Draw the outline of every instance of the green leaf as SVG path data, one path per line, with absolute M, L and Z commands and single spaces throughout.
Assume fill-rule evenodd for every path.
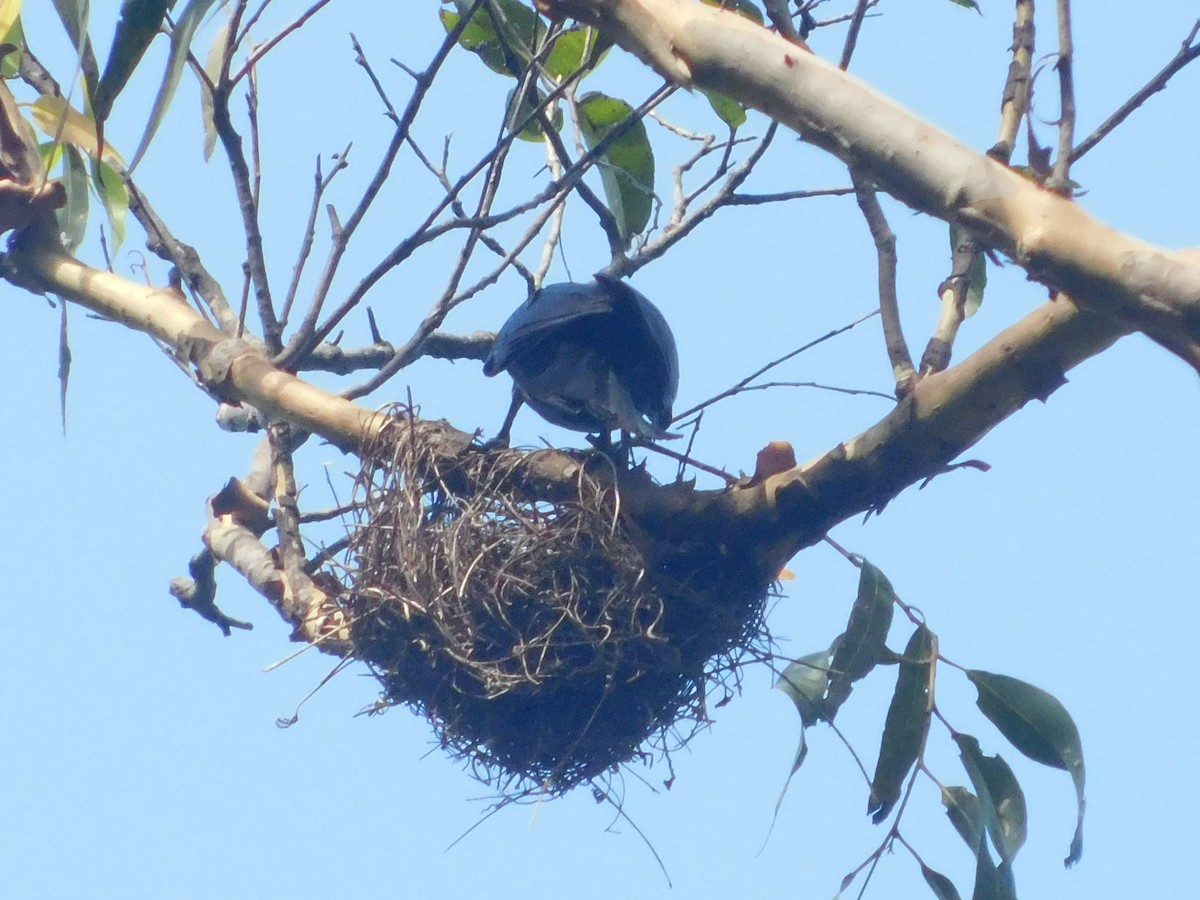
M 628 249 L 634 236 L 645 230 L 652 212 L 655 166 L 653 153 L 644 123 L 637 120 L 609 143 L 598 159 L 598 166 L 609 207 L 616 221 L 619 234 Z M 589 150 L 596 148 L 616 126 L 623 126 L 635 110 L 624 101 L 596 91 L 581 97 L 578 104 L 580 129 Z
M 500 74 L 516 77 L 522 76 L 534 55 L 534 50 L 545 36 L 546 26 L 531 8 L 515 0 L 490 0 L 497 13 L 493 15 L 488 3 L 477 9 L 459 38 L 459 45 L 477 54 L 488 67 Z M 442 10 L 439 15 L 448 34 L 473 5 L 465 0 L 454 0 L 458 13 Z
M 124 240 L 126 232 L 126 220 L 129 208 L 130 197 L 128 188 L 122 176 L 111 166 L 104 162 L 93 161 L 91 165 L 92 183 L 103 205 L 109 222 L 113 240 L 109 255 L 115 256 Z
M 508 113 L 504 127 L 509 130 L 521 129 L 518 138 L 527 141 L 541 141 L 543 136 L 543 127 L 535 113 L 536 107 L 531 100 L 531 89 L 536 99 L 536 105 L 541 107 L 546 101 L 546 95 L 540 88 L 532 87 L 522 91 L 518 103 L 517 92 L 520 88 L 519 84 L 509 92 L 507 102 Z M 551 122 L 555 131 L 560 131 L 563 123 L 563 112 L 556 102 L 553 108 Z
M 174 4 L 176 0 L 123 0 L 120 17 L 115 30 L 111 47 L 93 99 L 93 110 L 96 120 L 101 123 L 107 119 L 113 103 L 124 87 L 153 39 L 158 33 L 168 11 Z
M 981 252 L 976 252 L 966 274 L 967 288 L 964 306 L 964 317 L 970 317 L 975 314 L 982 305 L 984 293 L 987 283 L 987 255 Z M 956 253 L 961 243 L 974 241 L 965 230 L 956 225 L 950 225 L 950 241 L 952 254 Z
M 164 77 L 157 94 L 141 141 L 129 167 L 130 171 L 134 169 L 148 148 L 170 104 L 185 68 L 192 39 L 214 0 L 191 0 L 177 20 L 170 36 L 170 48 Z
M 17 25 L 24 0 L 0 0 L 0 37 L 7 40 L 10 34 Z
M 15 78 L 19 72 L 21 56 L 20 52 L 25 46 L 25 39 L 21 21 L 19 17 L 6 31 L 0 34 L 0 44 L 12 48 L 0 58 L 0 77 L 7 79 Z M 15 0 L 18 9 L 22 0 Z M 14 0 L 0 0 L 11 4 Z
M 831 720 L 850 694 L 854 683 L 870 672 L 878 662 L 892 659 L 885 643 L 893 619 L 895 594 L 888 580 L 880 570 L 864 560 L 861 571 L 857 597 L 851 611 L 846 629 L 839 643 L 831 665 L 833 671 L 823 714 L 824 719 Z
M 740 103 L 724 94 L 715 91 L 701 89 L 701 92 L 705 97 L 714 111 L 722 121 L 732 129 L 736 129 L 742 126 L 747 120 L 746 110 Z
M 211 157 L 218 139 L 215 122 L 215 113 L 212 94 L 207 90 L 199 91 L 204 137 L 202 155 L 206 163 Z M 225 45 L 228 39 L 230 20 L 227 19 L 217 31 L 211 44 L 204 66 L 205 72 L 211 82 L 215 83 L 220 73 Z
M 948 877 L 930 868 L 922 862 L 921 867 L 922 875 L 936 897 L 940 900 L 961 900 L 960 894 Z
M 77 53 L 77 68 L 82 72 L 87 93 L 87 101 L 90 105 L 94 97 L 99 79 L 98 66 L 87 31 L 90 8 L 89 0 L 51 0 Z
M 760 25 L 764 25 L 764 16 L 761 10 L 750 0 L 702 0 L 708 5 L 730 10 Z
M 972 900 L 1016 900 L 1015 888 L 1011 882 L 995 864 L 988 852 L 986 842 L 980 845 L 976 858 L 976 876 L 972 894 Z
M 977 853 L 986 831 L 980 799 L 964 786 L 952 786 L 942 789 L 942 802 L 946 810 L 947 816 L 956 830 L 973 853 Z
M 982 11 L 977 1 L 978 0 L 951 0 L 951 2 L 962 7 L 974 9 L 982 15 Z
M 66 144 L 64 156 L 64 175 L 62 179 L 66 194 L 66 202 L 56 213 L 59 231 L 67 251 L 73 253 L 82 242 L 86 230 L 88 211 L 88 178 L 82 153 L 73 145 Z
M 612 40 L 592 27 L 575 27 L 566 30 L 559 35 L 546 58 L 543 67 L 548 74 L 557 81 L 563 81 L 581 69 L 594 69 L 612 46 Z
M 978 795 L 985 825 L 1000 858 L 1001 870 L 1008 868 L 1025 841 L 1027 834 L 1027 818 L 1025 797 L 1010 767 L 998 754 L 990 757 L 983 754 L 977 740 L 969 735 L 957 734 L 953 737 L 959 747 L 963 765 Z
M 1078 729 L 1064 706 L 1051 694 L 1018 679 L 978 670 L 970 670 L 966 674 L 978 690 L 977 705 L 987 718 L 992 721 L 1010 743 L 1026 756 L 1045 765 L 1065 770 L 1071 775 L 1076 790 L 1078 815 L 1076 829 L 1064 864 L 1069 867 L 1080 860 L 1082 849 L 1082 829 L 1086 806 L 1085 793 L 1085 767 Z
M 920 625 L 912 634 L 900 663 L 895 691 L 886 717 L 877 764 L 871 787 L 868 809 L 874 823 L 878 824 L 887 818 L 901 794 L 903 780 L 917 760 L 926 737 L 931 713 L 930 696 L 935 649 L 935 635 L 924 625 Z
M 795 704 L 805 726 L 814 724 L 820 719 L 821 703 L 829 682 L 829 668 L 831 661 L 831 651 L 825 650 L 805 655 L 788 665 L 774 686 L 789 696 Z

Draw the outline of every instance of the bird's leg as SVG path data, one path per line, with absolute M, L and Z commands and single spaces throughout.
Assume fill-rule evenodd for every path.
M 510 442 L 510 432 L 517 413 L 524 402 L 524 398 L 514 385 L 511 403 L 501 428 L 495 437 L 484 443 L 484 449 L 495 449 L 508 447 Z

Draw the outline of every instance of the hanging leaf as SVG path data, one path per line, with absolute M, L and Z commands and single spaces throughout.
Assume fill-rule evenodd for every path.
M 0 0 L 0 38 L 9 41 L 10 34 L 17 25 L 24 0 Z
M 653 208 L 654 158 L 644 123 L 637 120 L 609 144 L 597 161 L 607 201 L 625 247 L 629 247 L 634 236 L 643 231 L 649 222 Z M 589 150 L 595 147 L 618 125 L 623 125 L 635 110 L 624 101 L 598 92 L 592 92 L 581 97 L 578 104 L 580 129 Z
M 69 253 L 73 253 L 81 244 L 86 231 L 88 211 L 88 180 L 86 168 L 82 155 L 74 145 L 65 145 L 64 164 L 64 174 L 62 180 L 66 193 L 66 204 L 56 211 L 58 227 L 63 244 Z
M 921 867 L 922 875 L 938 900 L 961 900 L 961 896 L 949 878 L 922 863 Z
M 15 78 L 19 73 L 21 53 L 25 46 L 25 39 L 20 18 L 17 18 L 4 32 L 0 32 L 0 46 L 5 46 L 9 48 L 0 59 L 0 77 L 7 79 Z M 0 0 L 0 2 L 16 7 L 19 11 L 21 4 L 21 0 Z
M 805 727 L 814 724 L 819 720 L 823 697 L 829 681 L 829 669 L 831 662 L 831 649 L 805 655 L 788 665 L 774 686 L 789 696 L 795 704 Z
M 976 252 L 966 274 L 967 288 L 964 305 L 964 317 L 968 318 L 975 314 L 982 305 L 984 293 L 987 283 L 987 256 L 981 252 Z M 957 252 L 963 242 L 973 242 L 973 238 L 964 229 L 952 224 L 949 229 L 951 251 L 952 255 Z
M 555 40 L 554 44 L 546 58 L 543 67 L 548 75 L 560 82 L 571 76 L 580 69 L 590 70 L 594 69 L 612 46 L 612 40 L 592 27 L 573 27 L 562 32 Z
M 982 11 L 977 1 L 978 0 L 951 0 L 951 2 L 962 7 L 974 9 L 982 15 Z
M 79 148 L 93 158 L 99 156 L 99 143 L 95 122 L 88 116 L 71 107 L 63 96 L 42 95 L 30 105 L 32 117 L 40 129 L 50 137 L 60 139 Z M 103 158 L 108 162 L 122 163 L 121 155 L 107 143 L 103 151 Z
M 936 637 L 925 625 L 919 625 L 911 636 L 900 663 L 895 691 L 886 717 L 877 764 L 871 787 L 868 810 L 875 825 L 887 818 L 901 794 L 903 781 L 917 760 L 926 737 L 931 713 L 931 689 Z
M 90 104 L 95 95 L 99 78 L 98 65 L 87 33 L 89 14 L 89 0 L 51 0 L 77 53 L 77 68 L 83 74 L 87 95 L 86 103 Z
M 971 850 L 976 854 L 985 834 L 985 827 L 982 810 L 979 798 L 964 786 L 952 786 L 942 789 L 942 801 L 949 819 L 956 830 Z
M 893 619 L 895 594 L 888 580 L 880 570 L 864 560 L 861 569 L 857 596 L 851 611 L 846 629 L 839 644 L 831 665 L 833 671 L 822 717 L 830 721 L 850 694 L 854 683 L 870 672 L 878 662 L 892 659 L 885 643 Z
M 459 45 L 477 54 L 488 67 L 501 74 L 519 78 L 523 75 L 546 32 L 546 26 L 532 8 L 514 0 L 491 0 L 496 11 L 494 16 L 487 3 L 476 10 L 459 38 Z M 448 34 L 473 5 L 465 0 L 455 0 L 456 12 L 444 10 L 440 12 L 440 18 Z
M 977 740 L 970 735 L 956 734 L 954 738 L 959 747 L 961 759 L 979 798 L 984 823 L 1000 858 L 1000 872 L 1011 883 L 1011 862 L 1026 840 L 1027 830 L 1027 818 L 1025 797 L 1010 767 L 998 754 L 990 757 L 983 754 Z
M 67 432 L 67 399 L 72 357 L 69 341 L 68 326 L 68 304 L 60 299 L 59 359 L 58 374 L 60 385 L 60 407 L 61 425 L 64 437 Z
M 93 162 L 91 168 L 92 184 L 103 205 L 109 222 L 113 240 L 110 249 L 111 255 L 115 256 L 124 240 L 126 232 L 126 220 L 129 208 L 130 197 L 128 188 L 122 176 L 111 166 L 104 162 Z
M 1085 793 L 1085 767 L 1078 729 L 1064 706 L 1048 692 L 1015 678 L 977 670 L 969 670 L 966 674 L 978 690 L 977 705 L 984 714 L 1016 749 L 1037 762 L 1067 771 L 1073 780 L 1077 796 L 1077 826 L 1064 864 L 1069 867 L 1080 860 L 1082 849 L 1082 829 L 1086 806 Z
M 211 157 L 218 139 L 215 123 L 212 93 L 207 90 L 199 91 L 204 135 L 203 152 L 203 159 L 207 162 Z M 210 82 L 215 83 L 219 76 L 224 49 L 228 38 L 230 22 L 228 18 L 218 30 L 210 47 L 204 67 Z
M 701 93 L 705 96 L 713 110 L 726 125 L 735 130 L 745 124 L 747 117 L 745 108 L 737 101 L 724 94 L 715 91 L 701 89 Z
M 521 128 L 518 138 L 527 141 L 541 141 L 543 137 L 543 129 L 541 123 L 535 115 L 536 107 L 531 97 L 536 97 L 536 106 L 542 105 L 546 102 L 546 94 L 539 88 L 533 86 L 522 92 L 519 103 L 516 95 L 521 86 L 516 86 L 509 92 L 507 102 L 508 113 L 505 124 L 506 129 L 511 130 Z M 551 121 L 555 131 L 560 131 L 563 123 L 563 112 L 556 102 L 553 107 Z
M 214 0 L 190 0 L 171 31 L 169 55 L 163 80 L 156 96 L 141 140 L 129 168 L 132 172 L 148 148 L 169 106 L 186 65 L 192 39 Z
M 154 37 L 158 34 L 167 12 L 174 4 L 176 0 L 123 0 L 120 16 L 115 30 L 111 47 L 93 99 L 92 109 L 97 122 L 102 123 L 107 119 L 116 98 L 124 88 Z

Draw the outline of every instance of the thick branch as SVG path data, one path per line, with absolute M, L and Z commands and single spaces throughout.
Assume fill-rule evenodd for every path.
M 1064 297 L 1032 313 L 952 369 L 922 379 L 897 408 L 874 427 L 806 465 L 726 490 L 698 491 L 685 484 L 652 486 L 640 469 L 622 476 L 622 506 L 654 539 L 670 545 L 694 546 L 700 535 L 747 553 L 768 578 L 797 550 L 812 543 L 840 521 L 884 505 L 908 485 L 943 471 L 948 463 L 1031 399 L 1044 399 L 1064 382 L 1063 372 L 1109 346 L 1123 331 L 1113 320 L 1081 310 Z M 172 290 L 150 288 L 89 267 L 70 257 L 52 240 L 27 236 L 5 257 L 4 277 L 23 288 L 53 292 L 166 343 L 198 369 L 204 384 L 227 399 L 251 404 L 273 419 L 284 419 L 350 450 L 376 434 L 383 417 L 275 368 L 258 349 L 222 335 Z M 574 493 L 579 463 L 577 457 L 548 450 L 529 454 L 524 479 L 547 498 Z M 473 437 L 442 422 L 417 423 L 449 459 L 472 450 Z
M 1101 223 L 1076 204 L 1042 188 L 941 131 L 825 60 L 804 52 L 742 16 L 690 0 L 543 0 L 542 6 L 601 28 L 619 44 L 677 83 L 721 91 L 795 129 L 803 139 L 831 152 L 911 207 L 970 229 L 983 244 L 1009 255 L 1036 278 L 1075 297 L 1091 308 L 1143 330 L 1200 370 L 1200 267 L 1180 256 L 1118 232 Z

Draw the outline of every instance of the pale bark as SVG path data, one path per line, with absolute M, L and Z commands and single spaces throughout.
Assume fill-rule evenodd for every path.
M 720 91 L 794 129 L 803 139 L 827 150 L 915 209 L 968 228 L 983 245 L 1008 255 L 1037 279 L 1076 298 L 1079 303 L 1142 330 L 1200 370 L 1200 266 L 1190 256 L 1161 248 L 1111 229 L 1075 203 L 1043 188 L 933 126 L 837 67 L 738 14 L 692 0 L 539 0 L 540 7 L 558 17 L 570 16 L 600 28 L 618 44 L 678 84 Z

